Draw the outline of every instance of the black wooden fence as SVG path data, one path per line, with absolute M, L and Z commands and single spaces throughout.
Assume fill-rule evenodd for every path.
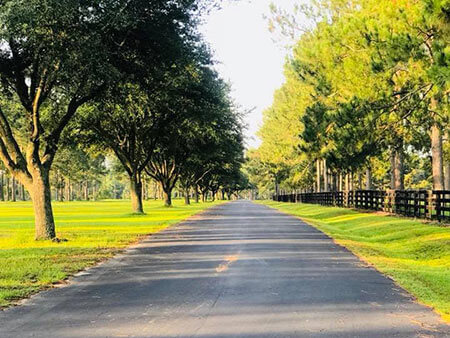
M 274 195 L 273 200 L 281 202 L 302 203 L 306 203 L 371 210 L 393 213 L 411 217 L 431 219 L 441 221 L 450 221 L 450 190 L 389 190 L 385 191 L 377 190 L 358 190 L 354 191 L 327 192 L 311 193 L 294 193 L 290 194 Z

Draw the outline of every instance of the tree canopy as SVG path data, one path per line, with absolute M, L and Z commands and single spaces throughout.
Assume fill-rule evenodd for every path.
M 51 203 L 52 196 L 51 181 L 59 187 L 74 179 L 86 178 L 91 169 L 95 178 L 105 164 L 109 153 L 114 153 L 130 180 L 130 193 L 134 211 L 142 213 L 143 172 L 158 180 L 166 191 L 166 179 L 156 174 L 156 168 L 169 161 L 176 162 L 176 169 L 169 185 L 172 189 L 182 172 L 185 163 L 200 159 L 198 152 L 203 151 L 201 139 L 229 137 L 226 133 L 214 134 L 216 126 L 226 127 L 237 125 L 236 153 L 229 153 L 228 161 L 239 163 L 243 152 L 240 119 L 228 96 L 228 88 L 212 69 L 214 65 L 209 50 L 198 31 L 198 26 L 203 14 L 221 1 L 185 0 L 163 1 L 134 0 L 96 1 L 82 2 L 70 0 L 27 1 L 9 0 L 0 2 L 0 159 L 10 175 L 28 191 L 34 206 L 37 239 L 55 238 L 56 234 Z M 224 149 L 210 147 L 211 157 L 202 159 L 202 166 L 211 166 L 210 161 L 218 160 Z M 89 182 L 85 179 L 85 195 L 89 196 Z M 102 157 L 93 154 L 100 149 L 106 150 Z M 56 174 L 50 172 L 56 158 Z M 218 184 L 224 186 L 226 180 L 222 178 Z M 221 123 L 228 119 L 233 122 Z
M 257 151 L 249 154 L 250 158 L 288 173 L 280 180 L 274 178 L 272 186 L 281 184 L 282 189 L 299 189 L 321 191 L 342 187 L 342 177 L 348 176 L 348 189 L 353 186 L 354 174 L 367 176 L 369 189 L 374 184 L 380 188 L 404 189 L 407 176 L 408 188 L 418 187 L 439 189 L 450 188 L 449 158 L 445 156 L 449 141 L 449 67 L 450 63 L 449 36 L 450 19 L 448 2 L 423 0 L 412 3 L 408 1 L 336 0 L 321 0 L 299 8 L 302 14 L 308 16 L 315 25 L 304 31 L 295 43 L 285 66 L 285 83 L 275 94 L 273 104 L 264 114 L 264 123 L 259 134 L 263 143 Z M 299 25 L 291 13 L 282 13 L 274 6 L 273 28 L 280 24 L 280 32 L 291 32 Z M 413 163 L 422 162 L 418 167 L 431 170 L 420 175 L 413 173 Z M 381 170 L 387 158 L 391 164 L 389 170 Z M 431 168 L 424 164 L 431 158 Z

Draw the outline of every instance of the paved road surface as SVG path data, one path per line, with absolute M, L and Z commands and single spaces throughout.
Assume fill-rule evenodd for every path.
M 415 303 L 407 294 L 385 277 L 364 265 L 346 250 L 336 245 L 325 235 L 295 218 L 280 213 L 266 207 L 242 201 L 216 207 L 204 214 L 152 237 L 122 255 L 75 278 L 70 286 L 44 292 L 34 297 L 24 305 L 0 313 L 0 337 L 209 337 L 421 337 L 450 337 L 450 329 L 429 309 Z

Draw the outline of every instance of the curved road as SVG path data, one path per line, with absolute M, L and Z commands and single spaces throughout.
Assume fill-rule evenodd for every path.
M 441 323 L 439 317 L 429 309 L 416 303 L 389 279 L 363 264 L 354 256 L 317 230 L 295 218 L 247 201 L 239 201 L 213 208 L 201 215 L 149 238 L 125 253 L 72 279 L 69 286 L 41 293 L 21 306 L 0 312 L 0 337 L 202 337 L 207 338 L 230 337 L 450 337 L 450 327 Z

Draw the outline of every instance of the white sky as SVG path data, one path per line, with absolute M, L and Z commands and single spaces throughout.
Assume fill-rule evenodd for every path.
M 297 0 L 241 0 L 241 1 L 225 4 L 222 9 L 211 13 L 202 29 L 205 38 L 210 44 L 214 52 L 215 58 L 220 63 L 217 68 L 223 78 L 232 84 L 232 95 L 236 102 L 245 110 L 255 108 L 253 112 L 247 116 L 246 121 L 249 127 L 246 133 L 248 147 L 257 147 L 260 143 L 255 134 L 262 122 L 262 111 L 271 105 L 274 91 L 281 86 L 283 79 L 283 67 L 287 51 L 278 44 L 274 43 L 272 34 L 268 31 L 268 21 L 262 16 L 270 14 L 269 6 L 272 1 L 278 6 L 290 9 Z

